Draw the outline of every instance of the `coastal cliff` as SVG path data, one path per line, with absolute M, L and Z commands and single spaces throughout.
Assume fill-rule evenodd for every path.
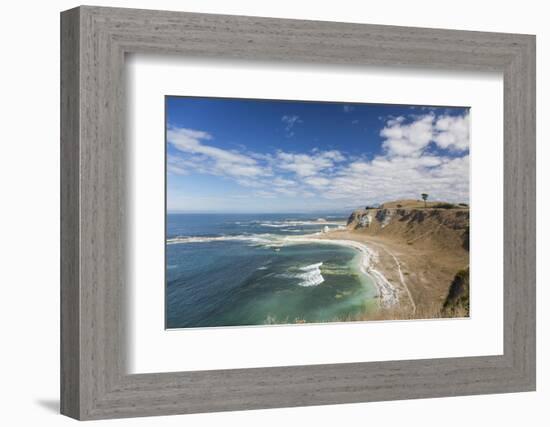
M 365 208 L 356 210 L 348 217 L 347 228 L 350 230 L 372 236 L 388 237 L 395 241 L 399 241 L 408 245 L 443 249 L 447 250 L 458 249 L 469 251 L 469 209 L 464 206 L 433 202 L 426 207 L 422 206 L 419 201 L 416 205 L 402 201 L 384 204 L 376 208 Z
M 452 315 L 458 311 L 462 311 L 469 312 L 469 275 L 470 277 L 469 268 L 467 268 L 459 271 L 456 275 L 449 289 L 449 293 L 445 301 L 443 308 L 444 313 Z

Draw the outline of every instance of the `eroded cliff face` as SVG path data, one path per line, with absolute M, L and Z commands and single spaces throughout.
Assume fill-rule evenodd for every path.
M 444 313 L 453 317 L 457 312 L 468 315 L 469 313 L 469 301 L 470 303 L 469 281 L 470 277 L 469 266 L 457 273 L 449 289 L 448 295 L 443 306 Z
M 358 209 L 351 214 L 347 223 L 348 229 L 371 235 L 386 236 L 395 240 L 403 241 L 410 245 L 427 245 L 449 249 L 455 249 L 469 250 L 469 209 L 465 208 L 455 209 L 419 208 L 381 208 Z

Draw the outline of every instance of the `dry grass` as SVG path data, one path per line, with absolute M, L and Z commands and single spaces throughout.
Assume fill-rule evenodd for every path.
M 469 311 L 463 307 L 457 307 L 450 310 L 446 310 L 442 309 L 441 304 L 434 303 L 429 305 L 421 305 L 414 313 L 408 308 L 400 306 L 388 308 L 381 308 L 374 312 L 356 316 L 351 316 L 344 318 L 334 319 L 333 321 L 345 322 L 358 321 L 377 321 L 400 320 L 413 320 L 430 319 L 453 318 L 465 318 L 469 317 Z
M 461 306 L 448 310 L 442 309 L 441 304 L 423 305 L 413 313 L 410 309 L 400 306 L 385 309 L 381 308 L 373 312 L 360 315 L 340 317 L 320 322 L 308 322 L 302 318 L 296 318 L 292 320 L 288 318 L 277 322 L 273 318 L 271 322 L 266 322 L 266 324 L 280 324 L 303 324 L 320 323 L 353 322 L 404 320 L 448 319 L 453 318 L 469 318 L 469 310 Z
M 437 209 L 446 209 L 450 208 L 457 209 L 468 209 L 468 205 L 463 203 L 459 204 L 453 204 L 441 201 L 426 201 L 426 203 L 422 200 L 406 199 L 408 200 L 399 200 L 387 202 L 380 205 L 380 209 L 422 209 L 426 208 Z

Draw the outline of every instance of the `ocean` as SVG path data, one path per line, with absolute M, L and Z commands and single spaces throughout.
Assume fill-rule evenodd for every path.
M 332 243 L 291 241 L 292 238 L 344 227 L 346 219 L 340 215 L 282 214 L 168 214 L 166 226 L 166 328 L 185 328 L 327 322 L 348 320 L 377 309 L 377 291 L 373 280 L 361 271 L 361 252 L 354 248 Z

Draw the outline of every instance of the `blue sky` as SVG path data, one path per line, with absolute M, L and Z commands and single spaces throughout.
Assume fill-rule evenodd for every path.
M 469 197 L 469 108 L 463 108 L 287 101 L 178 97 L 166 97 L 167 153 L 167 208 L 169 212 L 270 212 L 347 211 L 358 206 L 405 198 L 418 198 L 422 192 L 430 193 L 430 199 L 467 202 Z

